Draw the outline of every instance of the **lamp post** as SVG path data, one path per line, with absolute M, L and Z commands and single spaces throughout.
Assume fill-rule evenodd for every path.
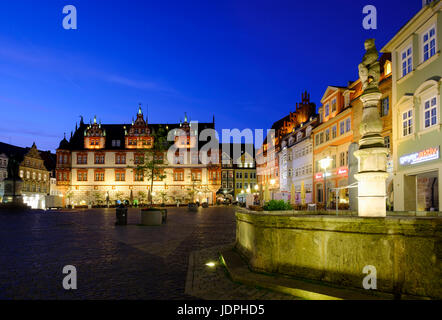
M 324 195 L 325 205 L 325 210 L 327 210 L 327 185 L 326 183 L 327 169 L 331 164 L 332 160 L 333 159 L 328 156 L 327 157 L 320 160 L 319 161 L 321 167 L 324 171 L 324 191 L 325 197 Z

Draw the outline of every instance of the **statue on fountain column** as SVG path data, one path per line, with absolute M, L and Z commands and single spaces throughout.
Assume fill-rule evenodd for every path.
M 380 76 L 380 65 L 378 61 L 379 54 L 375 46 L 375 39 L 367 39 L 364 44 L 366 52 L 363 57 L 362 61 L 359 65 L 359 75 L 362 85 L 362 89 L 365 93 L 365 91 L 378 91 L 379 82 Z

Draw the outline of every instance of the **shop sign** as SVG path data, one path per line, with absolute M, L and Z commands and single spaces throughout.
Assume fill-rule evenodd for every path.
M 315 174 L 315 178 L 316 180 L 320 180 L 323 179 L 324 174 L 320 172 Z M 331 175 L 330 171 L 329 173 L 328 171 L 325 175 L 325 177 L 330 177 Z
M 420 163 L 433 160 L 438 159 L 440 154 L 439 145 L 438 147 L 428 148 L 424 150 L 410 154 L 405 155 L 401 157 L 400 158 L 399 160 L 401 165 L 411 165 Z
M 342 167 L 338 168 L 338 169 L 336 173 L 338 175 L 347 175 L 348 173 L 348 168 L 346 167 Z

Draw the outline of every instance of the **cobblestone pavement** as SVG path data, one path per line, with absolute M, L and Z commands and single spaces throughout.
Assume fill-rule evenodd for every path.
M 224 266 L 219 262 L 219 253 L 228 248 L 232 248 L 233 244 L 229 245 L 223 245 L 200 250 L 192 252 L 190 256 L 185 292 L 190 295 L 204 299 L 215 300 L 235 300 L 239 299 L 244 300 L 299 300 L 299 298 L 281 293 L 271 291 L 264 289 L 247 286 L 233 282 L 229 277 Z M 214 263 L 214 266 L 207 266 L 206 263 Z
M 234 210 L 227 207 L 204 208 L 200 208 L 197 213 L 188 212 L 186 208 L 168 208 L 168 221 L 166 225 L 154 227 L 138 226 L 139 214 L 137 209 L 129 209 L 129 226 L 115 226 L 115 209 L 99 209 L 59 212 L 9 214 L 0 213 L 0 299 L 193 299 L 184 293 L 190 252 L 234 242 L 235 233 Z M 78 289 L 66 291 L 62 286 L 64 275 L 61 271 L 65 265 L 74 265 L 78 270 Z

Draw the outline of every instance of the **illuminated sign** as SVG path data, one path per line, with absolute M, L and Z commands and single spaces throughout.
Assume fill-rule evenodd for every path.
M 337 170 L 337 175 L 344 175 L 348 174 L 348 168 L 346 167 L 342 167 Z
M 324 175 L 322 174 L 324 173 L 319 172 L 321 173 L 316 173 L 315 175 L 315 179 L 318 180 L 322 179 Z M 331 175 L 331 173 L 327 172 L 325 175 L 325 177 L 330 177 Z
M 440 146 L 432 148 L 428 148 L 419 152 L 414 153 L 405 155 L 401 157 L 400 158 L 399 160 L 401 165 L 411 165 L 420 163 L 437 159 L 439 159 L 440 151 L 439 152 L 439 147 Z

